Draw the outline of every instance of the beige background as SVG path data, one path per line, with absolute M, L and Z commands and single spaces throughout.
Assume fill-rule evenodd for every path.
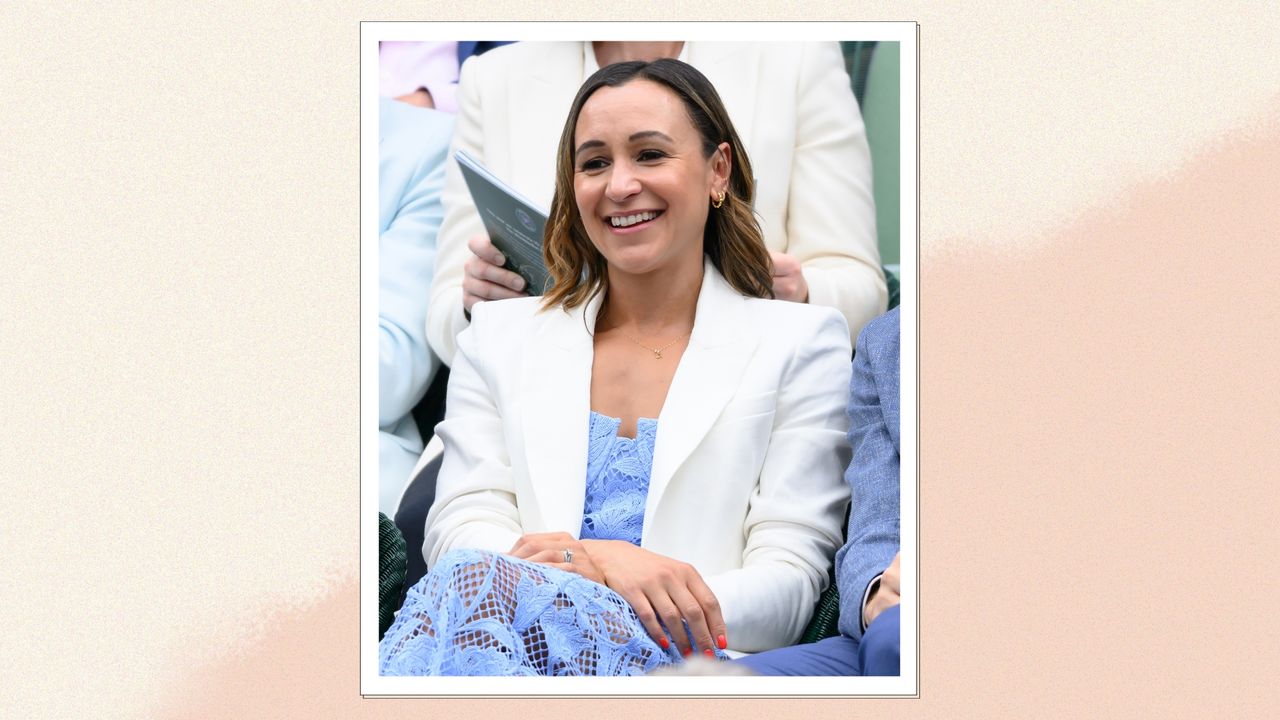
M 921 22 L 921 699 L 911 700 L 474 700 L 360 700 L 357 681 L 358 313 L 358 20 L 428 18 L 423 3 L 195 9 L 178 2 L 123 10 L 10 2 L 0 9 L 0 218 L 4 265 L 0 311 L 0 479 L 2 715 L 18 717 L 320 717 L 667 716 L 844 718 L 870 712 L 906 717 L 1259 715 L 1280 702 L 1276 602 L 1278 434 L 1280 307 L 1274 288 L 1280 218 L 1280 10 L 1250 1 L 1197 10 L 1170 3 L 1080 3 L 1054 10 L 1029 2 L 1021 10 L 833 3 L 812 13 L 821 19 L 909 19 Z M 792 17 L 783 3 L 700 4 L 701 19 Z M 528 3 L 488 2 L 461 19 L 533 17 Z M 583 2 L 562 19 L 616 18 Z M 630 18 L 669 18 L 673 10 L 660 5 Z

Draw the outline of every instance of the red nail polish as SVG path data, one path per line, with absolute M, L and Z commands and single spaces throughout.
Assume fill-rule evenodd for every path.
M 722 650 L 727 649 L 727 640 L 724 634 L 717 635 L 717 647 Z
M 684 648 L 686 649 L 682 650 L 682 654 L 684 657 L 688 657 L 692 652 L 692 648 Z
M 660 637 L 659 642 L 660 646 L 665 650 L 669 648 L 669 640 L 665 637 Z
M 704 654 L 709 657 L 714 658 L 715 656 L 714 652 L 712 649 L 708 648 L 704 650 Z

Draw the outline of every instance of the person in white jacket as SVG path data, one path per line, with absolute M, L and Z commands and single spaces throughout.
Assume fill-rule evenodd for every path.
M 498 48 L 463 64 L 459 86 L 457 127 L 450 153 L 462 148 L 522 195 L 546 207 L 553 193 L 556 141 L 573 96 L 585 78 L 609 62 L 675 57 L 698 68 L 718 91 L 752 159 L 757 187 L 753 206 L 773 262 L 773 291 L 777 298 L 833 307 L 844 316 L 853 339 L 867 322 L 887 309 L 887 292 L 877 246 L 869 151 L 864 126 L 837 43 L 745 43 L 692 41 L 663 43 L 591 42 L 523 42 Z M 445 364 L 452 366 L 457 336 L 467 325 L 475 302 L 524 295 L 523 280 L 501 267 L 505 260 L 489 241 L 456 162 L 449 159 L 444 196 L 445 212 L 427 318 L 427 340 Z
M 834 309 L 774 300 L 769 256 L 748 200 L 753 196 L 752 165 L 713 87 L 692 66 L 671 59 L 608 65 L 588 79 L 573 103 L 558 146 L 555 194 L 545 235 L 552 283 L 544 296 L 481 303 L 459 340 L 445 418 L 437 430 L 445 448 L 435 501 L 427 518 L 423 553 L 430 571 L 407 591 L 404 605 L 379 647 L 382 674 L 633 675 L 667 665 L 695 652 L 718 657 L 785 646 L 799 639 L 825 583 L 849 496 L 840 474 L 849 457 L 844 408 L 850 373 L 848 325 Z

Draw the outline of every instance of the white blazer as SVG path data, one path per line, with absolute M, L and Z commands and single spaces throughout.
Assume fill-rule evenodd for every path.
M 849 492 L 841 476 L 849 460 L 845 408 L 851 372 L 849 335 L 844 319 L 834 309 L 740 296 L 707 262 L 692 332 L 659 416 L 641 547 L 693 564 L 715 594 L 723 610 L 732 650 L 753 652 L 791 644 L 799 638 L 826 583 L 831 559 L 839 544 Z M 540 297 L 477 304 L 471 327 L 462 333 L 449 385 L 446 419 L 436 429 L 445 446 L 435 502 L 428 514 L 423 552 L 428 567 L 453 548 L 477 548 L 506 553 L 524 533 L 563 531 L 579 537 L 584 509 L 594 325 L 600 299 L 570 311 L 539 311 Z
M 679 58 L 699 69 L 716 88 L 746 148 L 757 183 L 754 207 L 768 248 L 796 256 L 809 287 L 811 304 L 834 307 L 844 315 L 854 339 L 864 324 L 886 310 L 887 293 L 877 245 L 870 156 L 863 123 L 837 43 L 797 42 L 738 43 L 687 41 Z M 451 152 L 462 148 L 529 199 L 548 208 L 553 195 L 557 144 L 573 98 L 586 78 L 597 69 L 591 42 L 520 42 L 493 50 L 467 60 L 460 73 L 458 117 Z M 427 341 L 444 362 L 452 367 L 457 335 L 466 327 L 462 290 L 468 238 L 485 232 L 456 162 L 447 162 L 443 220 L 427 318 Z

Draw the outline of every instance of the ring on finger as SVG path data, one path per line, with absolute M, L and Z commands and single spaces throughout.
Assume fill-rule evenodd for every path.
M 570 549 L 563 549 L 563 561 L 567 564 L 572 564 L 573 558 L 573 551 Z

